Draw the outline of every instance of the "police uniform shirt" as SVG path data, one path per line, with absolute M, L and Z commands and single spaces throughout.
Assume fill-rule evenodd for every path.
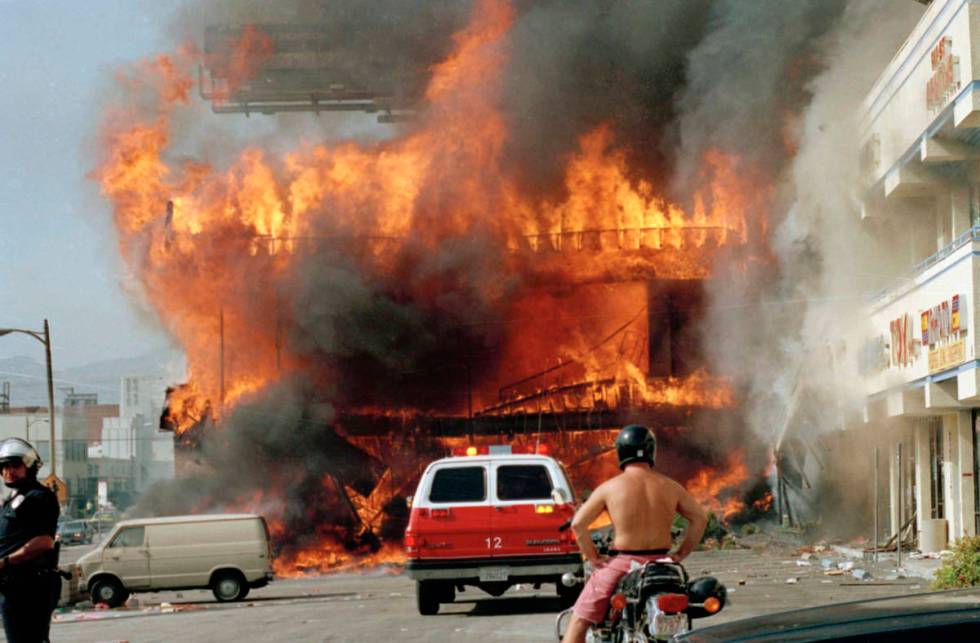
M 36 537 L 45 535 L 55 538 L 60 510 L 57 498 L 53 492 L 36 481 L 25 484 L 23 488 L 15 490 L 4 502 L 0 514 L 0 558 L 11 554 Z

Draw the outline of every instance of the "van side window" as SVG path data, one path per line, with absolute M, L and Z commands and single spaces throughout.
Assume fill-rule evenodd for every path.
M 108 546 L 110 548 L 135 547 L 143 546 L 144 540 L 144 534 L 145 528 L 141 526 L 137 527 L 124 528 L 116 535 Z
M 501 500 L 524 500 L 551 499 L 552 485 L 546 467 L 538 465 L 504 465 L 497 468 L 497 497 Z
M 485 500 L 486 496 L 485 471 L 484 467 L 453 467 L 438 469 L 434 476 L 429 498 L 433 502 L 476 502 Z

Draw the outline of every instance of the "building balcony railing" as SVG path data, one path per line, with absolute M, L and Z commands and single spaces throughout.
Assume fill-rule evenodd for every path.
M 980 224 L 967 230 L 958 236 L 950 243 L 945 246 L 926 259 L 915 265 L 911 273 L 916 274 L 923 272 L 952 254 L 957 250 L 968 243 L 975 240 L 980 240 Z
M 980 225 L 975 225 L 959 235 L 946 245 L 913 267 L 907 276 L 911 279 L 939 263 L 967 244 L 976 241 L 980 241 Z M 893 286 L 883 288 L 873 292 L 869 297 L 871 304 L 876 302 L 897 289 Z

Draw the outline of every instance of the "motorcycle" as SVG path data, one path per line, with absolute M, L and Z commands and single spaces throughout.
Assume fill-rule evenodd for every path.
M 586 640 L 590 643 L 645 643 L 651 641 L 666 641 L 678 634 L 690 631 L 693 619 L 711 616 L 720 612 L 726 603 L 727 589 L 715 577 L 706 576 L 691 580 L 682 564 L 666 558 L 643 564 L 634 561 L 634 566 L 620 581 L 610 601 L 610 607 L 604 620 L 590 628 Z M 561 579 L 566 588 L 585 583 L 592 568 L 587 564 L 583 578 L 567 572 Z M 612 536 L 610 532 L 606 534 L 594 534 L 593 539 L 600 554 L 605 555 L 609 552 Z M 563 623 L 572 613 L 571 607 L 560 613 L 556 620 L 556 635 L 559 642 L 562 638 Z

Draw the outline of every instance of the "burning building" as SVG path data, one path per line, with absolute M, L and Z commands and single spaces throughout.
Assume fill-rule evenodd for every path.
M 455 445 L 496 443 L 543 444 L 567 464 L 576 486 L 587 489 L 617 469 L 609 449 L 615 429 L 630 421 L 650 424 L 664 443 L 659 464 L 724 519 L 768 506 L 765 481 L 772 445 L 754 435 L 739 408 L 746 387 L 707 356 L 739 338 L 706 323 L 715 290 L 758 283 L 776 263 L 768 244 L 776 160 L 708 144 L 676 161 L 663 152 L 688 53 L 710 35 L 705 3 L 667 3 L 655 12 L 663 50 L 648 63 L 620 61 L 616 78 L 588 74 L 592 59 L 567 72 L 589 92 L 560 117 L 521 66 L 532 60 L 536 74 L 556 50 L 526 57 L 541 42 L 528 35 L 543 18 L 539 9 L 497 0 L 450 2 L 420 43 L 380 45 L 355 61 L 362 41 L 326 47 L 315 29 L 274 22 L 261 12 L 250 22 L 206 29 L 203 50 L 191 45 L 144 62 L 118 78 L 127 100 L 109 110 L 101 133 L 105 154 L 93 175 L 112 208 L 122 256 L 152 308 L 187 353 L 188 381 L 170 389 L 163 421 L 178 441 L 183 477 L 145 500 L 151 511 L 257 510 L 271 517 L 282 571 L 332 568 L 366 554 L 396 560 L 405 499 L 425 462 Z M 379 111 L 387 131 L 371 139 L 302 136 L 285 151 L 279 143 L 232 146 L 200 130 L 211 114 L 192 98 L 197 67 L 200 88 L 214 112 Z M 580 29 L 628 32 L 631 16 L 608 6 L 584 18 L 554 6 L 570 39 Z M 357 12 L 321 8 L 337 32 Z M 805 65 L 783 61 L 797 89 L 809 78 Z M 772 109 L 790 111 L 801 92 L 780 91 Z M 778 130 L 766 136 L 782 159 L 793 151 Z M 634 89 L 638 96 L 602 94 L 602 82 Z M 398 66 L 370 73 L 401 50 Z M 422 18 L 404 15 L 407 32 Z

